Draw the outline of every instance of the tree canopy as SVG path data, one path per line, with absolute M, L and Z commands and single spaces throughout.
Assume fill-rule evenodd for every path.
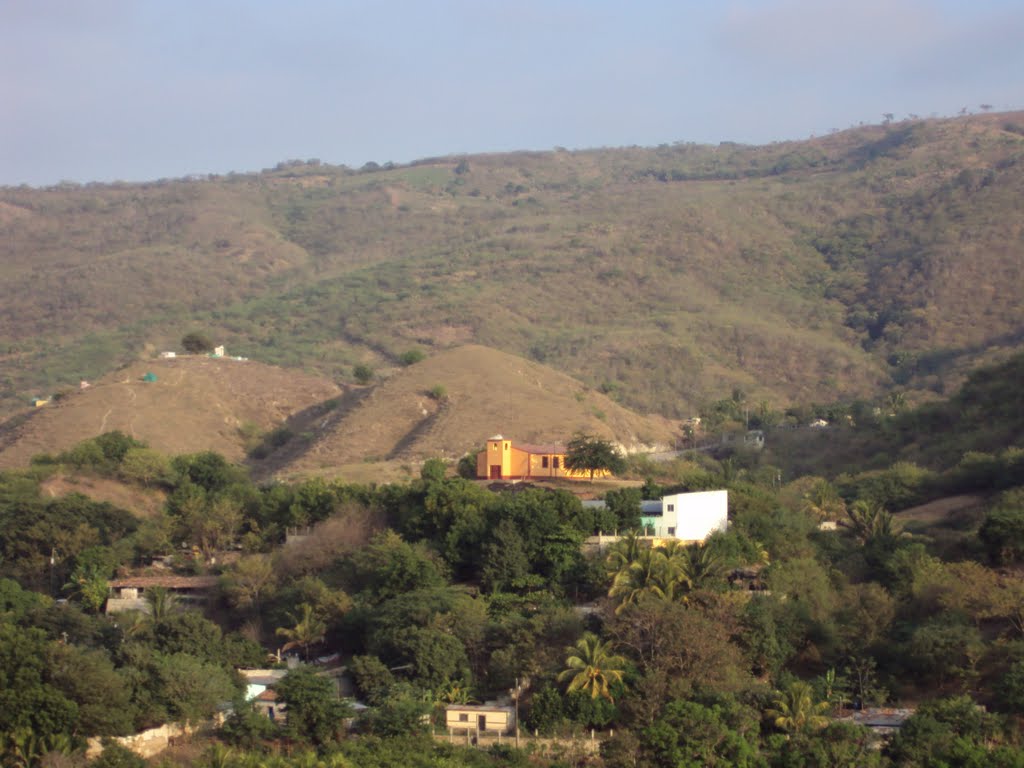
M 566 468 L 575 471 L 589 472 L 591 480 L 597 471 L 607 471 L 613 474 L 621 472 L 625 466 L 625 462 L 617 448 L 609 442 L 586 434 L 577 434 L 568 442 L 565 463 Z

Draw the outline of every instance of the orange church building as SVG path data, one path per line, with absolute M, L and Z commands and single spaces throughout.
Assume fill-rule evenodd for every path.
M 485 449 L 477 454 L 477 477 L 495 480 L 558 478 L 590 479 L 590 471 L 573 471 L 565 468 L 566 447 L 562 445 L 536 445 L 521 443 L 515 443 L 499 434 L 487 440 Z M 606 477 L 611 474 L 606 470 L 599 470 L 594 473 L 595 478 Z

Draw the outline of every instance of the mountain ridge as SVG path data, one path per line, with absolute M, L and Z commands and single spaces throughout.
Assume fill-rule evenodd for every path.
M 287 163 L 266 172 L 153 183 L 0 190 L 0 326 L 3 336 L 0 410 L 12 414 L 32 395 L 55 391 L 137 359 L 142 349 L 171 348 L 185 331 L 201 327 L 242 355 L 347 381 L 358 362 L 389 374 L 408 348 L 438 351 L 465 343 L 481 344 L 550 365 L 634 408 L 679 419 L 736 389 L 778 407 L 800 402 L 879 397 L 896 386 L 918 401 L 952 391 L 970 368 L 1011 353 L 1024 340 L 1022 231 L 1017 202 L 1024 191 L 1024 114 L 1010 113 L 865 126 L 810 140 L 757 147 L 729 144 L 458 156 L 359 171 L 313 163 Z

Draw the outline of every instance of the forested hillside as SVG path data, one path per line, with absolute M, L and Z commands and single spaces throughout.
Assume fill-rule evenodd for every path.
M 775 406 L 880 395 L 895 385 L 907 390 L 911 399 L 954 390 L 968 368 L 1020 346 L 1024 285 L 1020 201 L 1024 186 L 1024 115 L 1002 114 L 860 127 L 821 138 L 757 147 L 723 144 L 438 158 L 400 167 L 369 165 L 359 170 L 296 161 L 259 173 L 127 184 L 0 189 L 0 405 L 5 411 L 160 348 L 173 347 L 186 331 L 201 328 L 237 353 L 346 380 L 359 362 L 386 374 L 409 349 L 433 350 L 472 341 L 531 358 L 563 371 L 639 410 L 684 417 L 736 387 Z
M 496 491 L 455 475 L 438 459 L 423 463 L 418 477 L 402 483 L 365 485 L 321 479 L 255 485 L 244 470 L 211 451 L 168 457 L 119 432 L 106 433 L 0 476 L 0 679 L 8 693 L 0 718 L 0 763 L 21 766 L 84 766 L 86 739 L 119 736 L 165 722 L 201 722 L 231 701 L 225 724 L 173 745 L 147 764 L 185 768 L 421 766 L 425 768 L 746 766 L 750 768 L 1019 766 L 1024 755 L 1024 525 L 1018 358 L 977 372 L 951 400 L 847 426 L 868 445 L 896 451 L 939 446 L 928 467 L 902 460 L 865 471 L 849 464 L 826 476 L 783 471 L 767 448 L 716 459 L 696 450 L 664 463 L 634 456 L 628 471 L 644 488 L 580 482 L 573 490 L 604 491 L 605 508 L 586 506 L 566 487 L 524 484 Z M 729 526 L 701 542 L 651 541 L 631 532 L 600 550 L 584 541 L 598 531 L 638 529 L 642 498 L 712 489 L 727 490 Z M 518 750 L 513 732 L 447 735 L 446 710 L 512 694 L 522 724 Z M 104 616 L 116 578 L 203 575 L 205 600 L 147 587 L 140 609 Z M 287 706 L 287 718 L 269 719 L 246 700 L 236 667 L 275 666 L 274 704 Z M 145 768 L 141 759 L 108 742 L 96 766 Z M 149 507 L 134 514 L 115 503 L 144 496 Z M 104 488 L 104 502 L 58 488 Z M 331 680 L 340 677 L 352 686 L 352 698 L 341 698 Z M 886 734 L 862 724 L 868 716 L 890 724 Z M 294 657 L 290 669 L 269 655 L 278 649 Z

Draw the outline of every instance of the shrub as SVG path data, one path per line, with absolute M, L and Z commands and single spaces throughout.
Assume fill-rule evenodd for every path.
M 198 332 L 190 332 L 181 338 L 181 344 L 184 350 L 192 354 L 199 354 L 212 351 L 214 345 L 206 335 Z
M 447 399 L 447 390 L 442 384 L 436 384 L 428 391 L 428 395 L 435 401 L 442 402 Z
M 364 385 L 369 383 L 374 378 L 374 371 L 370 366 L 363 364 L 357 364 L 353 370 L 353 375 L 357 383 Z
M 477 475 L 477 460 L 475 455 L 471 454 L 466 454 L 457 463 L 456 471 L 458 476 L 467 479 L 475 479 Z
M 111 742 L 104 745 L 103 751 L 97 760 L 91 764 L 95 768 L 145 768 L 146 762 L 135 753 L 116 743 Z
M 425 354 L 421 351 L 417 349 L 413 349 L 402 353 L 398 358 L 400 363 L 404 366 L 410 366 L 425 359 Z

